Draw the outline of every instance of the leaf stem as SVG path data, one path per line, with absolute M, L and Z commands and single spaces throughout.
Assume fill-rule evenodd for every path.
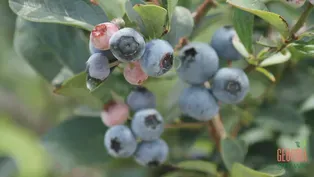
M 197 24 L 198 24 L 207 13 L 211 7 L 216 7 L 217 5 L 216 1 L 214 0 L 204 0 L 204 2 L 198 7 L 196 13 L 195 11 L 194 19 L 194 23 Z

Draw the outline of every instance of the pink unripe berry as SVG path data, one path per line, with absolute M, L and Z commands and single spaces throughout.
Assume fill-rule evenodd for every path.
M 148 75 L 143 71 L 139 62 L 140 61 L 136 61 L 134 62 L 128 63 L 126 67 L 124 69 L 124 76 L 127 82 L 128 82 L 133 85 L 142 85 L 144 81 L 148 79 Z
M 116 25 L 112 23 L 108 22 L 104 23 L 102 23 L 95 26 L 90 35 L 90 39 L 94 47 L 101 50 L 109 50 L 109 41 L 112 35 L 119 30 L 119 27 Z
M 129 106 L 124 103 L 113 101 L 110 102 L 104 106 L 104 108 L 101 112 L 101 118 L 104 124 L 109 127 L 113 126 L 118 125 L 124 124 L 127 120 L 129 115 Z

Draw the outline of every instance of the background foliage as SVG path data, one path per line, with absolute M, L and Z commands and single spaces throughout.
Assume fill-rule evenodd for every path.
M 228 172 L 231 177 L 268 177 L 275 176 L 298 177 L 313 177 L 314 136 L 312 132 L 314 125 L 314 82 L 313 31 L 306 32 L 289 48 L 291 58 L 276 57 L 262 64 L 266 68 L 259 68 L 250 73 L 251 91 L 246 100 L 239 105 L 225 106 L 221 108 L 221 115 L 227 132 L 237 138 L 227 138 L 221 142 L 222 155 L 216 150 L 214 141 L 208 134 L 206 127 L 195 129 L 168 129 L 163 136 L 171 148 L 169 162 L 175 166 L 166 165 L 155 169 L 142 168 L 129 159 L 117 160 L 108 156 L 103 145 L 103 136 L 106 129 L 99 117 L 99 107 L 111 98 L 111 91 L 120 96 L 126 96 L 132 88 L 119 72 L 115 72 L 103 83 L 91 92 L 86 89 L 84 67 L 89 54 L 88 47 L 88 35 L 93 25 L 119 17 L 124 18 L 129 26 L 133 26 L 143 33 L 147 39 L 161 36 L 165 25 L 170 31 L 165 37 L 174 47 L 182 36 L 190 36 L 189 40 L 209 42 L 214 31 L 223 25 L 234 25 L 244 46 L 251 55 L 266 57 L 270 52 L 263 52 L 263 47 L 267 46 L 271 49 L 279 45 L 275 40 L 280 34 L 286 38 L 289 34 L 289 30 L 306 7 L 294 9 L 277 1 L 229 0 L 228 3 L 219 0 L 219 6 L 210 10 L 199 24 L 194 25 L 193 18 L 189 10 L 193 13 L 202 2 L 201 0 L 160 0 L 162 7 L 152 6 L 132 6 L 145 3 L 140 0 L 99 0 L 99 7 L 86 0 L 60 0 L 56 1 L 26 0 L 0 0 L 0 112 L 0 177 L 22 176 L 43 177 L 65 176 L 69 177 L 138 176 L 163 176 L 167 177 L 184 176 L 222 176 Z M 178 91 L 185 85 L 170 73 L 162 79 L 149 79 L 145 85 L 157 95 L 158 108 L 169 123 L 179 118 L 183 121 L 192 121 L 188 118 L 181 117 L 175 104 Z M 285 173 L 270 165 L 276 164 L 276 152 L 278 147 L 295 148 L 295 141 L 305 141 L 310 161 L 304 168 L 288 168 Z M 311 13 L 306 24 L 308 28 L 314 25 L 314 13 Z M 232 63 L 237 67 L 246 68 L 246 60 Z

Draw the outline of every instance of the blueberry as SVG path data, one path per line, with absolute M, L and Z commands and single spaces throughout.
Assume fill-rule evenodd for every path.
M 219 60 L 217 55 L 213 48 L 208 45 L 209 44 L 197 42 L 193 42 L 185 46 L 180 50 L 179 54 L 179 58 L 181 62 L 181 64 L 177 70 L 178 76 L 184 81 L 190 84 L 195 85 L 202 84 L 210 79 L 215 73 L 218 69 L 219 65 Z
M 165 73 L 171 69 L 173 65 L 173 53 L 174 51 L 172 47 L 167 41 L 158 39 L 155 39 L 146 44 L 145 51 L 144 55 L 140 61 L 142 67 L 144 71 L 147 75 L 155 77 L 163 75 Z
M 97 53 L 101 53 L 107 57 L 108 58 L 110 63 L 118 60 L 114 57 L 114 56 L 110 50 L 102 50 L 95 48 L 92 44 L 90 40 L 89 43 L 89 50 L 91 55 Z
M 101 53 L 96 53 L 92 55 L 91 55 L 87 62 L 86 63 L 86 71 L 89 77 L 99 80 L 103 81 L 104 80 L 108 77 L 110 73 L 110 69 L 109 62 L 107 57 Z
M 249 90 L 249 80 L 247 76 L 242 69 L 234 68 L 222 68 L 217 71 L 217 72 L 213 79 L 212 84 L 212 90 L 215 97 L 220 101 L 227 104 L 235 104 L 241 102 L 245 97 Z
M 128 95 L 127 100 L 127 104 L 129 105 L 130 109 L 134 111 L 138 111 L 142 109 L 155 108 L 156 106 L 156 98 L 154 94 L 144 87 L 140 86 L 138 86 Z
M 220 28 L 214 33 L 214 34 L 211 40 L 211 46 L 214 48 L 218 55 L 220 59 L 227 60 L 238 60 L 242 58 L 241 54 L 235 49 L 233 45 L 232 40 L 235 35 L 237 35 L 236 31 L 230 26 L 225 26 Z
M 137 163 L 143 166 L 154 167 L 155 167 L 164 163 L 167 159 L 169 151 L 169 148 L 167 144 L 164 140 L 160 139 L 156 139 L 158 140 L 144 142 L 140 143 L 136 152 L 135 153 L 134 157 Z
M 109 154 L 114 157 L 126 158 L 131 156 L 135 153 L 137 146 L 137 142 L 134 136 L 131 131 L 127 126 L 123 125 L 117 125 L 108 129 L 105 135 L 104 141 L 105 145 L 106 148 Z
M 181 93 L 179 99 L 179 107 L 182 113 L 195 119 L 201 121 L 207 121 L 213 118 L 219 111 L 219 106 L 216 100 L 209 90 L 204 87 L 190 86 L 192 87 L 185 88 Z
M 158 139 L 164 130 L 164 123 L 163 118 L 160 114 L 159 112 L 154 109 L 146 109 L 138 111 L 137 111 L 134 116 L 131 123 L 131 128 L 136 137 L 140 138 L 145 141 L 148 141 Z
M 138 60 L 141 58 L 144 53 L 145 49 L 145 42 L 143 36 L 135 30 L 131 28 L 124 28 L 122 29 L 121 29 L 112 36 L 109 41 L 110 47 L 110 49 L 114 56 L 119 60 L 123 62 L 129 62 L 133 61 Z

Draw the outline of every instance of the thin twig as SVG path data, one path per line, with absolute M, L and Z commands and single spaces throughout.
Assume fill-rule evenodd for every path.
M 174 50 L 177 51 L 181 49 L 183 47 L 189 43 L 189 40 L 185 37 L 184 37 L 180 39 L 178 44 L 176 45 Z
M 290 32 L 290 36 L 289 36 L 291 40 L 293 40 L 295 33 L 302 27 L 309 16 L 311 12 L 313 9 L 314 5 L 310 3 L 309 2 L 304 12 L 302 13 L 297 22 L 291 30 Z
M 196 13 L 195 11 L 194 22 L 196 24 L 198 24 L 201 20 L 207 13 L 211 7 L 215 7 L 217 6 L 217 2 L 216 4 L 215 0 L 204 0 L 204 2 L 198 7 Z
M 122 62 L 119 61 L 115 61 L 109 64 L 110 68 L 117 66 Z

